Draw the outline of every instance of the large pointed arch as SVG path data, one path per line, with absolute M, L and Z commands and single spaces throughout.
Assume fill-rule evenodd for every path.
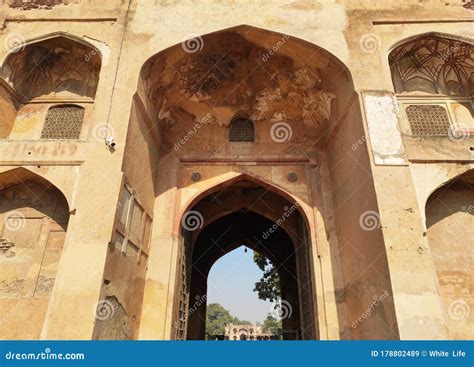
M 427 235 L 433 260 L 433 265 L 436 272 L 439 284 L 439 289 L 445 314 L 446 322 L 450 337 L 454 339 L 471 339 L 474 319 L 469 310 L 474 307 L 474 298 L 471 291 L 473 287 L 472 266 L 473 259 L 472 248 L 472 240 L 474 236 L 474 169 L 470 169 L 446 182 L 431 193 L 426 203 L 425 208 Z
M 319 329 L 316 320 L 317 306 L 314 301 L 316 289 L 310 245 L 308 220 L 298 206 L 286 199 L 292 196 L 268 183 L 263 183 L 259 179 L 246 175 L 239 175 L 197 195 L 188 206 L 180 222 L 181 226 L 182 246 L 179 250 L 180 263 L 177 276 L 179 283 L 177 290 L 173 325 L 175 329 L 175 339 L 203 339 L 205 331 L 207 277 L 212 266 L 219 258 L 243 244 L 267 257 L 275 266 L 280 276 L 284 300 L 292 305 L 293 311 L 288 320 L 283 320 L 284 338 L 293 339 L 319 339 Z M 216 216 L 211 207 L 202 205 L 207 199 L 226 194 L 229 191 L 237 204 L 220 215 Z M 273 220 L 255 210 L 258 200 L 263 200 L 269 211 L 278 213 Z M 278 206 L 278 198 L 266 201 L 260 189 L 271 191 L 275 197 L 281 194 L 282 204 Z M 255 201 L 247 205 L 245 198 L 252 197 L 253 190 L 258 190 Z M 199 308 L 192 302 L 199 299 Z M 189 309 L 193 311 L 186 316 Z M 227 201 L 227 196 L 221 200 Z
M 4 319 L 2 338 L 9 339 L 39 339 L 62 252 L 69 219 L 69 206 L 63 193 L 47 180 L 31 171 L 20 167 L 4 172 L 0 174 L 0 243 L 2 250 L 0 254 L 0 266 L 2 270 L 0 277 L 0 310 L 10 316 Z

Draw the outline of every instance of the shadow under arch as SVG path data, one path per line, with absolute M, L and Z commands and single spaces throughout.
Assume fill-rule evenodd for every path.
M 439 284 L 439 288 L 446 319 L 446 323 L 450 337 L 457 340 L 472 339 L 474 326 L 474 317 L 467 312 L 474 307 L 474 297 L 470 291 L 474 285 L 474 279 L 472 275 L 472 240 L 474 236 L 474 169 L 471 168 L 444 183 L 433 191 L 428 198 L 425 208 L 427 236 L 435 270 Z
M 2 339 L 39 339 L 42 329 L 62 252 L 69 220 L 69 208 L 66 198 L 60 190 L 46 179 L 22 167 L 0 173 L 0 242 L 2 249 L 0 259 L 0 313 L 7 315 L 2 326 Z
M 187 206 L 187 211 L 182 214 L 180 234 L 182 245 L 180 252 L 180 282 L 173 321 L 177 339 L 205 339 L 206 302 L 199 301 L 199 307 L 195 307 L 193 300 L 206 300 L 207 278 L 211 266 L 221 257 L 243 244 L 261 253 L 273 263 L 279 274 L 282 286 L 282 298 L 292 306 L 292 314 L 283 321 L 283 338 L 288 339 L 319 339 L 316 303 L 312 303 L 315 298 L 314 271 L 312 267 L 308 221 L 305 214 L 295 203 L 293 196 L 273 185 L 246 174 L 242 174 L 219 184 L 195 196 Z M 259 200 L 263 202 L 268 211 L 274 211 L 271 215 L 258 208 Z M 205 205 L 222 198 L 222 206 Z M 187 214 L 194 216 L 194 222 L 185 220 Z M 189 299 L 190 304 L 182 303 L 183 299 Z M 268 194 L 273 200 L 266 200 Z M 183 308 L 189 310 L 182 313 Z
M 69 216 L 69 204 L 67 199 L 61 190 L 47 179 L 42 176 L 23 167 L 18 167 L 4 172 L 0 172 L 0 199 L 6 200 L 8 198 L 2 196 L 2 192 L 15 190 L 15 188 L 24 189 L 26 194 L 29 194 L 35 205 L 37 205 L 36 209 L 46 215 L 52 218 L 56 217 L 61 220 L 59 222 L 66 229 Z M 62 208 L 61 211 L 56 212 L 56 208 L 45 205 L 47 200 L 50 200 L 51 195 L 56 197 L 58 207 Z M 13 202 L 12 206 L 8 210 L 15 210 L 21 208 L 24 202 L 20 200 Z M 39 187 L 39 192 L 34 191 L 28 187 L 27 183 L 37 183 Z M 5 211 L 5 207 L 0 208 L 0 214 Z
M 328 50 L 306 40 L 277 32 L 243 24 L 207 33 L 159 51 L 148 58 L 143 64 L 140 70 L 136 97 L 132 103 L 138 104 L 145 119 L 156 122 L 156 126 L 149 124 L 151 129 L 163 136 L 162 144 L 167 145 L 169 132 L 163 133 L 169 126 L 182 123 L 190 116 L 207 123 L 228 127 L 234 117 L 244 115 L 256 124 L 261 120 L 271 118 L 266 116 L 256 120 L 253 106 L 243 114 L 241 103 L 232 103 L 233 98 L 219 98 L 220 103 L 214 106 L 220 108 L 218 113 L 210 106 L 204 107 L 207 99 L 211 100 L 220 93 L 217 89 L 225 89 L 228 84 L 234 81 L 231 75 L 241 65 L 251 64 L 260 67 L 264 64 L 270 74 L 274 74 L 270 79 L 272 84 L 282 83 L 284 78 L 291 78 L 297 81 L 295 85 L 305 80 L 306 86 L 302 88 L 306 91 L 317 89 L 321 95 L 311 97 L 319 100 L 326 107 L 315 114 L 315 121 L 310 120 L 307 115 L 290 117 L 295 120 L 304 120 L 307 125 L 317 127 L 317 134 L 323 135 L 322 143 L 333 129 L 320 128 L 316 120 L 327 121 L 331 124 L 336 124 L 338 120 L 358 98 L 354 90 L 352 74 L 344 63 Z M 228 61 L 218 57 L 220 51 L 213 48 L 221 40 L 235 53 Z M 217 70 L 217 75 L 198 74 L 204 66 L 188 67 L 187 63 L 201 62 L 214 64 L 210 71 Z M 266 85 L 253 76 L 244 82 L 249 84 L 248 90 L 261 91 Z M 247 97 L 239 90 L 234 93 L 247 100 L 246 104 L 255 104 L 253 94 Z M 287 74 L 282 78 L 276 76 L 275 68 Z M 185 101 L 192 95 L 196 108 Z M 270 51 L 275 55 L 264 62 L 265 55 Z M 177 88 L 177 80 L 183 81 L 184 87 Z M 244 80 L 243 76 L 237 74 L 235 82 Z M 290 76 L 296 69 L 300 70 L 298 76 Z M 289 72 L 290 63 L 294 70 Z M 230 41 L 225 43 L 226 36 Z M 240 61 L 235 57 L 242 57 Z
M 178 216 L 182 219 L 184 215 L 195 207 L 203 198 L 211 196 L 223 191 L 228 188 L 244 182 L 249 182 L 264 189 L 265 191 L 270 192 L 284 199 L 299 211 L 305 221 L 307 227 L 309 224 L 308 218 L 303 208 L 306 203 L 300 198 L 286 190 L 275 182 L 272 182 L 263 177 L 254 175 L 250 173 L 236 173 L 236 176 L 215 183 L 211 183 L 192 196 L 184 206 Z M 217 216 L 205 223 L 209 224 L 214 220 L 218 219 L 220 216 Z M 230 211 L 234 211 L 240 208 L 234 208 Z M 183 225 L 180 221 L 177 225 Z M 268 220 L 273 217 L 268 216 Z M 266 214 L 258 213 L 264 216 Z
M 94 100 L 102 64 L 102 53 L 96 46 L 77 36 L 66 32 L 55 32 L 21 42 L 10 50 L 2 63 L 1 76 L 12 89 L 16 91 L 25 104 L 29 100 L 42 96 L 64 92 L 70 93 L 61 95 L 65 98 L 69 98 L 70 94 L 90 99 Z
M 163 216 L 162 209 L 174 208 L 174 218 L 161 218 L 168 221 L 165 236 L 177 236 L 178 260 L 170 262 L 172 277 L 163 276 L 163 282 L 169 285 L 165 292 L 152 290 L 152 281 L 147 283 L 146 292 L 177 300 L 183 283 L 182 267 L 186 268 L 186 250 L 200 231 L 182 232 L 180 228 L 185 213 L 192 210 L 202 194 L 233 175 L 249 171 L 237 162 L 242 161 L 256 165 L 254 172 L 268 181 L 273 173 L 261 166 L 294 162 L 308 169 L 299 175 L 305 177 L 308 189 L 308 201 L 300 204 L 297 213 L 302 213 L 303 228 L 315 229 L 316 211 L 323 214 L 320 237 L 330 266 L 322 269 L 319 260 L 310 259 L 310 264 L 319 270 L 312 280 L 318 279 L 322 339 L 331 337 L 362 339 L 399 337 L 393 302 L 391 296 L 368 321 L 354 327 L 349 327 L 370 305 L 373 299 L 387 290 L 391 294 L 391 282 L 382 230 L 365 231 L 358 220 L 364 212 L 377 211 L 377 201 L 369 153 L 364 139 L 365 133 L 359 102 L 349 69 L 332 54 L 310 42 L 277 33 L 248 26 L 238 26 L 195 37 L 203 45 L 195 52 L 186 52 L 182 44 L 176 44 L 151 56 L 142 66 L 134 99 L 126 144 L 131 146 L 122 170 L 136 176 L 134 163 L 146 156 L 145 166 L 160 166 L 161 170 L 150 179 L 156 205 L 155 218 Z M 318 110 L 304 116 L 315 116 L 314 120 L 302 118 L 306 105 L 285 104 L 284 109 L 292 113 L 287 122 L 293 129 L 293 139 L 285 144 L 276 144 L 269 133 L 273 123 L 272 116 L 258 114 L 258 106 L 260 93 L 271 95 L 288 81 L 299 81 L 288 86 L 297 85 L 297 95 L 314 97 Z M 255 125 L 255 142 L 240 151 L 237 144 L 229 147 L 227 129 L 232 118 L 244 108 Z M 166 306 L 165 316 L 145 312 L 144 320 L 159 320 L 163 328 L 159 332 L 145 325 L 141 332 L 145 336 L 160 335 L 167 338 L 185 338 L 186 326 L 178 325 L 179 333 L 172 329 L 181 317 Z M 221 101 L 222 93 L 231 90 L 250 74 L 242 72 L 264 63 L 274 77 L 250 80 L 221 105 L 210 102 Z M 230 213 L 225 212 L 203 220 L 203 224 L 212 224 Z M 261 59 L 274 45 L 279 51 L 265 62 Z M 311 147 L 302 160 L 298 149 L 306 143 Z M 224 44 L 234 53 L 221 63 L 219 55 L 226 55 Z M 334 320 L 325 319 L 324 308 L 330 308 Z M 286 183 L 285 174 L 277 169 L 278 179 Z M 353 144 L 363 138 L 364 142 L 355 150 Z M 228 165 L 227 172 L 214 167 Z M 151 254 L 150 264 L 160 260 Z M 192 169 L 199 173 L 196 184 Z M 187 204 L 184 210 L 181 201 L 184 196 Z M 200 139 L 190 139 L 196 131 Z M 216 75 L 208 75 L 209 69 L 216 71 Z M 312 246 L 316 257 L 317 246 L 315 242 Z M 327 274 L 327 281 L 322 282 L 323 273 Z M 323 300 L 324 294 L 328 294 L 328 301 Z M 143 131 L 152 133 L 144 136 Z

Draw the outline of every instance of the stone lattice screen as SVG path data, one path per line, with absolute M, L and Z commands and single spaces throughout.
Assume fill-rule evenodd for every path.
M 252 121 L 245 119 L 237 119 L 232 122 L 230 126 L 229 137 L 229 142 L 254 142 L 254 127 Z
M 447 110 L 443 107 L 438 105 L 410 105 L 405 108 L 412 135 L 417 136 L 444 136 L 448 135 L 450 128 L 450 123 Z
M 67 106 L 62 106 L 52 107 L 48 110 L 41 135 L 41 139 L 79 139 L 85 111 L 83 107 L 69 105 Z

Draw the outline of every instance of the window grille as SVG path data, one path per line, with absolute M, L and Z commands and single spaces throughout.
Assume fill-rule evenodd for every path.
M 229 136 L 229 142 L 254 142 L 254 126 L 252 121 L 248 119 L 242 118 L 231 121 Z
M 41 135 L 41 139 L 79 139 L 85 110 L 81 106 L 66 105 L 58 106 L 52 107 L 48 110 Z
M 406 108 L 406 112 L 412 135 L 419 136 L 443 136 L 448 135 L 450 127 L 449 117 L 447 111 L 444 107 L 437 105 L 411 105 Z

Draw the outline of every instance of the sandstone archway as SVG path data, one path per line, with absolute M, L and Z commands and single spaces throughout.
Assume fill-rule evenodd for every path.
M 474 318 L 471 311 L 474 307 L 474 300 L 471 291 L 473 287 L 472 268 L 473 259 L 472 250 L 474 234 L 474 169 L 471 169 L 445 183 L 431 194 L 426 203 L 426 220 L 427 234 L 433 258 L 434 267 L 438 277 L 440 293 L 443 301 L 448 330 L 452 339 L 471 339 L 474 322 Z
M 279 276 L 283 301 L 286 307 L 283 319 L 283 339 L 318 339 L 318 323 L 315 311 L 314 276 L 311 267 L 308 233 L 306 221 L 296 202 L 292 202 L 280 195 L 251 181 L 243 179 L 227 186 L 218 192 L 203 197 L 184 214 L 182 222 L 183 248 L 181 254 L 181 265 L 179 295 L 177 299 L 174 326 L 176 330 L 176 338 L 197 339 L 204 339 L 205 333 L 207 277 L 213 264 L 227 253 L 243 245 L 263 255 L 272 262 Z M 209 204 L 216 199 L 216 194 L 224 205 L 218 207 Z M 192 228 L 192 219 L 202 222 L 202 228 Z
M 0 277 L 0 306 L 2 317 L 2 339 L 39 339 L 62 251 L 69 219 L 69 211 L 66 199 L 58 189 L 45 179 L 23 168 L 18 168 L 0 174 L 0 266 L 2 270 Z
M 150 57 L 141 69 L 137 92 L 134 96 L 123 168 L 144 191 L 144 195 L 155 208 L 154 216 L 157 220 L 156 238 L 151 247 L 145 299 L 152 303 L 144 312 L 140 332 L 144 338 L 185 338 L 186 326 L 181 324 L 175 331 L 177 301 L 181 296 L 182 282 L 178 281 L 183 266 L 184 242 L 196 240 L 180 230 L 180 220 L 185 212 L 190 210 L 189 201 L 234 184 L 233 177 L 245 175 L 258 178 L 262 187 L 274 186 L 269 191 L 300 202 L 310 245 L 311 282 L 319 292 L 303 298 L 312 305 L 320 335 L 315 331 L 310 338 L 333 339 L 398 338 L 398 333 L 383 234 L 380 226 L 368 229 L 361 226 L 360 217 L 378 211 L 371 167 L 357 94 L 354 89 L 350 72 L 342 62 L 322 48 L 291 36 L 243 25 L 200 36 L 161 51 Z M 208 203 L 209 221 L 217 221 L 236 210 L 227 207 L 233 196 L 222 204 Z M 249 127 L 244 139 L 231 139 L 230 124 L 240 118 L 252 121 L 253 132 Z M 385 300 L 365 322 L 356 322 L 381 294 Z M 262 205 L 253 205 L 252 210 L 268 220 L 275 220 Z M 139 172 L 151 168 L 157 170 L 143 180 Z M 282 225 L 292 240 L 294 233 Z M 276 195 L 271 199 L 276 203 L 282 200 Z M 286 197 L 277 187 L 290 194 Z

